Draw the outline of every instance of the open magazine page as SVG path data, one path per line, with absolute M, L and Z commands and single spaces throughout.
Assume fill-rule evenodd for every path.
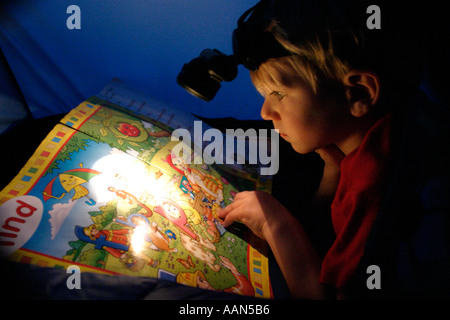
M 193 141 L 195 137 L 203 137 L 208 130 L 212 129 L 212 127 L 192 114 L 187 113 L 177 107 L 160 102 L 129 86 L 117 78 L 113 78 L 95 97 L 113 104 L 125 112 L 133 114 L 142 119 L 146 119 L 150 122 L 157 123 L 163 127 L 167 127 L 171 131 L 181 128 L 189 132 Z M 222 132 L 221 138 L 223 147 L 221 157 L 222 162 L 225 163 L 224 170 L 230 171 L 234 174 L 257 177 L 261 176 L 261 167 L 267 167 L 268 163 L 259 157 L 255 157 L 253 161 L 249 161 L 258 153 L 248 147 L 248 139 L 252 139 L 256 140 L 267 149 L 266 152 L 270 154 L 272 145 L 269 135 L 263 136 L 252 130 L 238 131 L 230 128 L 230 132 Z M 244 148 L 234 148 L 233 153 L 233 161 L 227 161 L 226 156 L 226 144 L 233 139 L 245 146 Z M 211 142 L 206 139 L 198 139 L 194 141 L 204 149 Z M 274 173 L 264 175 L 266 179 L 270 179 Z M 239 141 L 239 134 L 243 139 Z
M 198 118 L 177 108 L 174 106 L 162 103 L 129 86 L 116 77 L 109 82 L 105 86 L 96 96 L 101 99 L 105 100 L 117 106 L 121 106 L 127 110 L 160 122 L 174 129 L 180 128 L 184 128 L 188 130 L 193 130 L 194 121 L 198 120 Z
M 174 152 L 179 141 L 172 141 L 169 127 L 140 119 L 96 97 L 85 101 L 67 115 L 50 133 L 14 180 L 0 194 L 0 253 L 12 261 L 61 268 L 76 265 L 83 271 L 153 277 L 195 287 L 258 297 L 272 298 L 267 257 L 259 245 L 252 245 L 222 227 L 216 213 L 218 209 L 230 203 L 237 191 L 257 189 L 270 191 L 270 181 L 248 179 L 204 163 L 186 162 L 184 155 Z M 192 151 L 191 158 L 198 156 Z

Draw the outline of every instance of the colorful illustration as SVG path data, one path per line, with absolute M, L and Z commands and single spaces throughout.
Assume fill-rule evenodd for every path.
M 0 220 L 1 224 L 0 253 L 14 261 L 52 267 L 65 267 L 75 264 L 86 271 L 159 278 L 201 288 L 267 298 L 271 297 L 271 291 L 267 257 L 252 245 L 224 229 L 217 215 L 218 210 L 231 202 L 235 194 L 243 188 L 269 190 L 270 186 L 245 176 L 234 175 L 226 170 L 203 164 L 191 164 L 176 156 L 172 151 L 178 141 L 171 141 L 168 127 L 150 119 L 142 120 L 99 98 L 92 98 L 82 103 L 65 117 L 50 133 L 14 180 L 0 194 Z M 19 220 L 13 215 L 22 214 Z
M 76 169 L 70 170 L 60 174 L 51 181 L 43 191 L 44 202 L 51 198 L 61 199 L 64 195 L 74 189 L 74 194 L 71 200 L 75 200 L 84 197 L 88 199 L 87 203 L 90 205 L 95 205 L 95 201 L 88 196 L 89 192 L 82 184 L 86 183 L 93 177 L 101 173 L 95 170 L 82 168 L 82 163 L 80 163 L 80 169 Z

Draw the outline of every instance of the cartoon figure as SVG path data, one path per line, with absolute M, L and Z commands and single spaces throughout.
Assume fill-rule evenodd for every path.
M 186 190 L 192 191 L 196 194 L 203 190 L 205 195 L 209 202 L 217 201 L 220 204 L 223 200 L 223 186 L 219 179 L 210 174 L 201 172 L 201 171 L 190 167 L 181 157 L 177 157 L 173 152 L 170 152 L 164 160 L 173 168 L 179 172 L 182 175 L 186 177 L 189 183 L 189 187 L 184 181 L 183 186 Z
M 124 252 L 118 257 L 120 262 L 127 268 L 132 271 L 138 271 L 142 269 L 145 265 L 148 265 L 154 268 L 155 268 L 160 264 L 160 260 L 155 260 L 144 255 L 141 255 L 138 257 L 134 255 L 129 252 Z
M 94 241 L 98 239 L 104 239 L 110 242 L 120 245 L 119 249 L 127 249 L 123 251 L 128 251 L 130 244 L 130 238 L 131 230 L 127 228 L 120 229 L 114 230 L 103 230 L 105 229 L 99 230 L 97 225 L 93 224 L 89 226 L 84 228 L 83 229 L 84 234 Z
M 163 250 L 169 252 L 177 252 L 177 248 L 171 248 L 170 249 L 169 244 L 171 241 L 165 233 L 162 233 L 156 222 L 152 222 L 151 226 L 150 227 L 148 235 L 150 238 L 153 246 L 159 250 Z
M 151 243 L 148 248 L 159 251 L 177 252 L 177 248 L 170 248 L 168 244 L 172 241 L 166 234 L 161 232 L 161 228 L 159 228 L 157 223 L 155 222 L 150 223 L 147 217 L 137 213 L 135 214 L 131 214 L 127 217 L 127 221 L 122 220 L 122 217 L 117 217 L 120 219 L 113 219 L 114 222 L 122 224 L 134 228 L 139 227 L 143 227 L 145 241 Z
M 89 191 L 82 184 L 86 183 L 92 178 L 101 173 L 93 169 L 83 168 L 82 163 L 79 163 L 80 168 L 66 171 L 53 178 L 50 182 L 45 188 L 43 192 L 43 198 L 45 202 L 51 198 L 60 199 L 67 193 L 74 190 L 74 194 L 71 200 L 76 200 L 85 197 L 89 200 L 85 202 L 89 205 L 95 205 L 96 203 L 93 199 L 89 197 Z
M 182 208 L 175 202 L 168 198 L 164 198 L 154 207 L 153 211 L 161 215 L 172 222 L 182 231 L 186 232 L 191 238 L 197 239 L 197 235 L 190 229 L 190 225 L 187 223 L 187 219 L 186 214 Z
M 197 212 L 202 213 L 202 220 L 201 224 L 206 227 L 206 231 L 212 238 L 212 242 L 218 242 L 220 238 L 220 235 L 224 233 L 223 228 L 220 223 L 220 221 L 216 213 L 217 207 L 221 208 L 216 202 L 212 205 L 208 202 L 202 200 L 203 191 L 200 191 L 199 196 L 194 199 L 191 203 L 192 208 Z
M 195 257 L 200 260 L 206 263 L 213 271 L 218 272 L 221 267 L 215 263 L 216 258 L 214 254 L 210 250 L 216 251 L 217 250 L 214 244 L 213 244 L 207 239 L 200 237 L 199 236 L 198 240 L 193 239 L 182 233 L 180 235 L 181 243 L 186 250 Z
M 152 210 L 145 205 L 134 196 L 134 195 L 127 192 L 123 190 L 118 190 L 113 187 L 108 187 L 108 190 L 117 194 L 117 196 L 125 200 L 130 204 L 133 205 L 137 205 L 141 207 L 142 214 L 147 217 L 151 217 L 153 213 Z
M 238 294 L 243 295 L 254 296 L 255 292 L 253 287 L 248 279 L 242 274 L 241 274 L 229 259 L 223 256 L 219 256 L 222 265 L 228 269 L 229 269 L 237 281 L 236 285 L 230 287 L 222 290 L 218 290 L 211 286 L 211 284 L 207 281 L 206 277 L 202 271 L 198 270 L 194 272 L 181 272 L 176 275 L 165 270 L 159 269 L 158 272 L 158 278 L 175 282 L 193 287 L 212 290 Z
M 82 241 L 95 244 L 95 249 L 103 249 L 118 259 L 128 268 L 133 271 L 138 271 L 146 264 L 155 267 L 159 265 L 159 260 L 152 259 L 141 253 L 141 249 L 136 251 L 130 238 L 132 233 L 131 230 L 125 228 L 117 230 L 99 230 L 97 225 L 93 224 L 87 227 L 75 226 L 75 235 Z

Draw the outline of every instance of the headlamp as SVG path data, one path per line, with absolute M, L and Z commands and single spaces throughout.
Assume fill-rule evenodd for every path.
M 231 81 L 235 79 L 238 73 L 238 65 L 242 64 L 249 70 L 256 71 L 261 63 L 270 58 L 280 57 L 290 55 L 288 51 L 281 46 L 267 29 L 267 28 L 273 21 L 272 0 L 262 0 L 253 7 L 249 9 L 239 18 L 237 27 L 233 32 L 232 40 L 233 48 L 233 55 L 226 55 L 215 49 L 206 49 L 202 51 L 198 57 L 185 64 L 177 77 L 178 84 L 195 96 L 207 101 L 211 101 L 214 97 L 220 88 L 222 81 Z
M 234 56 L 228 56 L 215 49 L 205 49 L 200 54 L 200 56 L 185 64 L 182 69 L 177 78 L 177 82 L 191 94 L 206 101 L 212 100 L 217 92 L 221 87 L 220 83 L 223 81 L 231 81 L 235 79 L 238 73 L 237 66 Z

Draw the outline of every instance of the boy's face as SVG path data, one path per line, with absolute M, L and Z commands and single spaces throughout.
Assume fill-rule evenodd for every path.
M 290 143 L 295 151 L 299 153 L 304 154 L 311 152 L 331 144 L 337 144 L 345 138 L 350 128 L 350 124 L 351 114 L 347 106 L 330 99 L 321 99 L 307 86 L 299 83 L 294 86 L 284 86 L 273 83 L 259 86 L 255 85 L 265 99 L 264 103 L 261 110 L 261 115 L 263 119 L 272 121 L 275 128 L 279 130 L 280 136 Z

